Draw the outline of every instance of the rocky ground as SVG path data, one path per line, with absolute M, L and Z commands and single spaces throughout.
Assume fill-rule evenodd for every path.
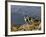
M 11 26 L 11 30 L 12 32 L 19 31 L 28 31 L 37 30 L 41 30 L 41 23 L 42 22 L 38 21 L 39 22 L 35 21 L 33 22 L 32 23 L 32 24 L 25 23 L 25 24 L 19 26 L 15 25 L 13 25 Z

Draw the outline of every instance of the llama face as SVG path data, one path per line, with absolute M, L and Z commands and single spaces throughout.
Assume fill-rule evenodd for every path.
M 27 16 L 28 17 L 24 17 L 24 19 L 26 23 L 31 23 L 32 22 L 32 18 Z

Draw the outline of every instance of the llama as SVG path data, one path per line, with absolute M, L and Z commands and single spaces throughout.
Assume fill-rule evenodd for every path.
M 31 24 L 33 21 L 33 19 L 31 17 L 27 16 L 28 17 L 24 17 L 24 21 L 27 23 Z

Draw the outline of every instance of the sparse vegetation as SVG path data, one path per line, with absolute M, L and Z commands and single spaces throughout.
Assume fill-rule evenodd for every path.
M 19 31 L 28 31 L 37 30 L 41 30 L 40 22 L 41 23 L 39 20 L 35 20 L 31 23 L 33 24 L 26 23 L 22 25 L 11 25 L 11 30 L 12 32 Z M 39 28 L 39 26 L 40 26 L 40 27 Z

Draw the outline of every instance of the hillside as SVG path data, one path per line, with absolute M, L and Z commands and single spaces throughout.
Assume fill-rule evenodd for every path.
M 33 23 L 32 21 L 32 24 L 25 23 L 25 24 L 18 26 L 20 25 L 12 25 L 11 27 L 11 31 L 15 32 L 16 31 L 28 31 L 37 30 L 41 30 L 41 26 L 39 25 L 41 25 L 40 21 L 36 22 L 38 21 L 34 21 Z

